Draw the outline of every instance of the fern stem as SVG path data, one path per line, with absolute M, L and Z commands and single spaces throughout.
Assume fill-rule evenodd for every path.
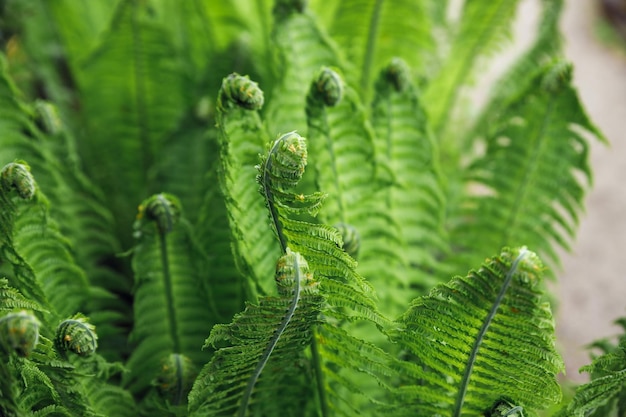
M 164 280 L 167 311 L 168 317 L 170 337 L 173 342 L 173 349 L 175 353 L 180 353 L 181 349 L 179 337 L 176 331 L 177 323 L 172 292 L 173 291 L 172 284 L 172 280 L 169 266 L 169 262 L 167 248 L 166 232 L 161 232 L 160 230 L 159 235 L 160 248 L 161 254 L 161 258 Z
M 318 394 L 319 401 L 320 405 L 321 417 L 328 417 L 329 415 L 328 403 L 324 387 L 323 376 L 323 371 L 322 371 L 320 355 L 318 347 L 317 336 L 317 330 L 313 328 L 313 335 L 311 343 L 311 351 L 314 368 L 316 382 Z
M 293 298 L 284 318 L 270 340 L 246 386 L 237 415 L 239 417 L 245 417 L 246 413 L 252 394 L 255 385 L 270 357 L 280 338 L 284 332 L 292 318 L 296 310 L 301 294 L 301 281 L 303 278 L 298 256 L 294 256 L 295 285 Z
M 455 405 L 453 416 L 460 417 L 466 393 L 479 349 L 486 334 L 497 312 L 512 281 L 513 276 L 517 269 L 520 263 L 529 252 L 523 247 L 508 271 L 503 284 L 495 300 L 489 313 L 485 319 L 479 332 L 474 342 L 460 385 Z
M 280 140 L 276 140 L 268 154 L 268 155 L 263 168 L 263 178 L 262 182 L 263 192 L 266 199 L 272 223 L 276 232 L 281 248 L 282 253 L 286 253 L 287 245 L 287 240 L 283 232 L 282 225 L 280 221 L 278 211 L 275 204 L 271 186 L 272 181 L 270 176 L 272 164 L 272 154 L 277 151 L 277 150 L 280 145 Z
M 365 95 L 367 93 L 369 84 L 371 71 L 375 55 L 376 47 L 376 43 L 378 35 L 378 30 L 380 21 L 382 5 L 384 0 L 377 0 L 375 4 L 373 12 L 371 16 L 368 34 L 366 49 L 362 67 L 361 88 Z

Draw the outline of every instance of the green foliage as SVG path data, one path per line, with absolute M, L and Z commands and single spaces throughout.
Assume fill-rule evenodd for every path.
M 571 82 L 572 66 L 562 60 L 558 24 L 563 0 L 544 0 L 537 38 L 492 88 L 488 104 L 470 115 L 462 104 L 468 89 L 492 56 L 506 44 L 519 1 L 465 0 L 457 20 L 451 20 L 449 1 L 295 0 L 176 1 L 164 0 L 69 1 L 7 0 L 0 5 L 0 288 L 0 414 L 8 416 L 325 416 L 535 416 L 561 399 L 556 377 L 564 366 L 555 349 L 553 320 L 540 283 L 544 270 L 533 249 L 553 267 L 573 239 L 592 175 L 588 159 L 590 141 L 605 139 L 586 115 Z M 603 415 L 624 408 L 624 341 L 585 367 L 593 377 L 557 415 Z M 466 277 L 448 277 L 469 270 Z

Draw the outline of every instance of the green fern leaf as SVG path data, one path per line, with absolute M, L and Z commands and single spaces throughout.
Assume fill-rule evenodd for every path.
M 616 346 L 606 341 L 595 342 L 592 346 L 601 348 L 605 353 L 594 358 L 592 363 L 581 368 L 580 371 L 589 373 L 591 381 L 578 387 L 572 400 L 561 409 L 555 416 L 559 417 L 582 416 L 598 417 L 612 415 L 623 415 L 626 411 L 626 336 L 622 333 Z M 623 318 L 616 321 L 626 330 L 626 322 Z
M 151 16 L 148 4 L 132 0 L 125 0 L 120 2 L 108 29 L 103 35 L 97 47 L 77 72 L 77 76 L 89 146 L 82 147 L 82 156 L 91 178 L 105 191 L 117 223 L 117 236 L 126 237 L 126 231 L 131 227 L 136 195 L 146 195 L 154 185 L 149 175 L 162 149 L 164 138 L 176 128 L 185 108 L 182 92 L 180 70 L 177 66 L 176 53 L 167 32 L 156 18 Z M 125 175 L 109 175 L 117 172 Z
M 38 284 L 53 308 L 51 311 L 62 316 L 66 316 L 83 309 L 87 284 L 87 280 L 82 269 L 76 264 L 67 241 L 60 232 L 56 223 L 48 215 L 48 203 L 44 195 L 36 189 L 35 181 L 30 172 L 29 166 L 18 162 L 8 164 L 2 170 L 2 186 L 0 192 L 5 203 L 2 208 L 11 222 L 4 226 L 10 228 L 10 235 L 5 237 L 5 256 L 9 254 L 7 261 L 13 268 L 16 280 L 24 285 L 13 285 L 29 296 L 33 290 L 36 295 L 35 300 L 43 306 L 48 304 L 35 292 L 39 291 L 32 281 L 32 276 L 36 277 Z M 10 189 L 15 189 L 19 199 L 10 200 Z
M 348 59 L 359 70 L 360 78 L 358 83 L 361 97 L 368 101 L 374 79 L 384 65 L 394 57 L 399 56 L 407 60 L 411 67 L 423 70 L 433 51 L 434 38 L 424 3 L 410 0 L 383 1 L 377 0 L 359 0 L 348 2 L 340 2 L 334 13 L 334 18 L 329 32 L 346 53 Z
M 468 144 L 463 144 L 464 149 L 470 149 L 474 139 L 487 129 L 490 124 L 496 122 L 502 108 L 506 107 L 508 101 L 515 98 L 518 94 L 529 88 L 534 78 L 537 68 L 548 64 L 561 56 L 562 41 L 558 26 L 563 6 L 563 0 L 542 0 L 543 10 L 538 34 L 532 45 L 507 71 L 491 88 L 491 96 L 488 103 L 481 112 L 465 140 Z
M 299 10 L 290 6 L 291 0 L 278 0 L 275 12 L 275 23 L 272 38 L 274 46 L 278 52 L 278 63 L 275 71 L 277 79 L 271 92 L 265 114 L 269 132 L 285 133 L 292 130 L 304 132 L 307 125 L 305 110 L 305 99 L 310 81 L 322 66 L 346 67 L 336 46 L 327 34 L 322 30 L 313 17 L 307 10 Z M 284 8 L 278 7 L 283 3 L 287 4 Z
M 387 365 L 388 358 L 385 352 L 339 328 L 339 324 L 359 323 L 368 332 L 363 332 L 371 340 L 381 335 L 370 325 L 375 324 L 379 329 L 389 326 L 387 319 L 378 312 L 370 285 L 355 271 L 356 263 L 345 251 L 341 250 L 343 243 L 336 229 L 293 219 L 293 215 L 315 214 L 320 209 L 322 194 L 304 195 L 290 192 L 303 175 L 308 156 L 305 139 L 292 132 L 279 137 L 273 144 L 259 166 L 259 182 L 270 213 L 271 222 L 282 248 L 292 247 L 304 254 L 320 282 L 320 292 L 325 298 L 323 314 L 327 319 L 315 329 L 315 336 L 311 344 L 311 365 L 314 370 L 318 397 L 323 415 L 352 415 L 363 407 L 368 407 L 377 395 L 378 390 L 370 391 L 377 384 L 383 384 L 384 375 L 394 374 Z
M 273 260 L 278 258 L 280 250 L 267 221 L 267 211 L 263 201 L 258 194 L 258 187 L 253 180 L 257 173 L 258 155 L 263 152 L 269 139 L 257 112 L 263 105 L 263 93 L 255 82 L 236 74 L 232 74 L 224 79 L 218 98 L 217 110 L 217 124 L 219 128 L 220 157 L 221 165 L 219 171 L 220 183 L 228 212 L 232 238 L 233 255 L 237 260 L 243 276 L 252 278 L 256 287 L 263 288 L 263 293 L 268 294 L 272 292 L 273 284 L 266 281 L 271 276 L 275 267 Z
M 251 288 L 248 280 L 243 277 L 236 263 L 231 244 L 232 238 L 226 206 L 220 187 L 212 186 L 205 195 L 198 223 L 198 240 L 200 246 L 206 255 L 203 259 L 205 266 L 201 269 L 208 272 L 205 280 L 210 287 L 214 297 L 216 310 L 219 316 L 219 322 L 227 322 L 236 313 L 243 309 L 245 300 L 255 299 L 256 293 L 262 291 L 258 288 Z M 214 185 L 219 183 L 217 176 L 218 167 L 209 170 L 206 181 Z
M 431 133 L 408 67 L 402 60 L 395 58 L 381 73 L 376 84 L 376 95 L 374 99 L 372 113 L 372 123 L 376 132 L 375 141 L 377 153 L 381 158 L 386 158 L 396 182 L 378 195 L 385 201 L 389 214 L 401 225 L 400 232 L 403 240 L 406 244 L 406 256 L 412 268 L 406 272 L 414 276 L 410 280 L 412 284 L 429 288 L 437 282 L 432 278 L 441 267 L 441 263 L 437 259 L 447 252 L 449 245 L 444 227 L 445 197 L 443 191 L 443 181 L 438 162 L 439 156 L 436 144 Z
M 414 356 L 415 362 L 405 363 L 401 370 L 409 380 L 398 389 L 397 403 L 406 405 L 406 409 L 398 410 L 398 415 L 479 415 L 490 409 L 503 398 L 522 408 L 525 416 L 537 416 L 536 411 L 558 402 L 562 396 L 555 375 L 564 369 L 563 362 L 555 349 L 554 336 L 554 322 L 548 304 L 542 301 L 542 294 L 537 289 L 541 277 L 542 267 L 536 255 L 523 248 L 516 250 L 504 249 L 501 255 L 487 260 L 479 270 L 471 271 L 466 278 L 457 277 L 447 284 L 435 287 L 428 296 L 417 298 L 400 320 L 401 330 L 394 332 L 392 338 Z
M 136 347 L 127 363 L 130 372 L 124 376 L 124 385 L 135 394 L 144 395 L 157 377 L 162 361 L 172 353 L 186 355 L 197 368 L 207 361 L 207 354 L 201 351 L 205 333 L 214 321 L 215 314 L 212 310 L 212 301 L 208 295 L 194 261 L 198 254 L 189 225 L 181 215 L 179 202 L 171 195 L 157 194 L 144 201 L 140 206 L 135 228 L 138 242 L 133 251 L 133 268 L 135 272 L 134 327 L 131 336 Z
M 467 84 L 473 73 L 480 58 L 490 54 L 504 42 L 509 36 L 509 31 L 519 0 L 497 0 L 493 1 L 469 0 L 464 2 L 462 14 L 460 22 L 445 60 L 435 77 L 430 81 L 426 90 L 423 102 L 427 104 L 427 111 L 435 133 L 441 137 L 444 130 L 449 124 L 451 113 L 455 106 L 461 86 Z
M 297 364 L 304 361 L 303 351 L 311 342 L 313 325 L 317 322 L 322 300 L 317 289 L 319 283 L 315 281 L 304 258 L 288 249 L 286 255 L 280 258 L 277 265 L 276 280 L 279 290 L 279 297 L 262 297 L 259 305 L 247 304 L 245 311 L 235 316 L 232 323 L 214 327 L 205 345 L 217 347 L 224 343 L 228 345 L 216 351 L 211 361 L 202 371 L 190 395 L 190 409 L 193 415 L 211 416 L 218 415 L 234 415 L 242 417 L 262 412 L 269 407 L 279 408 L 284 414 L 296 413 L 296 409 L 284 392 L 278 392 L 278 387 L 289 386 L 289 379 L 297 380 L 303 370 Z M 259 401 L 259 397 L 272 399 L 268 402 Z M 272 404 L 277 401 L 282 407 Z
M 603 136 L 588 119 L 571 84 L 571 66 L 558 62 L 542 69 L 535 75 L 527 90 L 501 111 L 498 123 L 485 133 L 487 140 L 487 152 L 471 164 L 468 171 L 469 192 L 478 191 L 466 198 L 463 214 L 465 221 L 453 230 L 452 240 L 460 250 L 461 265 L 465 267 L 479 260 L 481 254 L 505 245 L 533 245 L 539 253 L 551 262 L 558 263 L 556 245 L 567 249 L 569 241 L 574 235 L 585 192 L 591 179 L 588 157 L 589 142 L 581 132 L 587 132 L 603 142 Z
M 404 256 L 404 244 L 398 224 L 392 216 L 380 195 L 392 181 L 387 162 L 376 154 L 374 133 L 366 114 L 355 91 L 346 85 L 336 72 L 328 68 L 322 68 L 312 83 L 307 98 L 307 119 L 311 158 L 314 162 L 316 188 L 328 193 L 320 213 L 322 222 L 340 227 L 352 227 L 360 237 L 358 271 L 376 285 L 378 279 L 385 284 L 377 287 L 388 311 L 393 311 L 393 305 L 403 305 L 401 295 L 393 290 L 396 285 L 406 288 L 406 260 Z M 330 106 L 327 95 L 336 96 L 337 100 Z M 348 168 L 358 167 L 358 170 Z
M 5 278 L 0 278 L 0 311 L 29 310 L 42 311 L 42 307 L 36 302 L 25 297 L 16 289 L 10 286 L 8 280 Z

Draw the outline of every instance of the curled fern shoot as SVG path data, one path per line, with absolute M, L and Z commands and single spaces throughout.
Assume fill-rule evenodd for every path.
M 186 396 L 191 389 L 194 379 L 197 375 L 197 370 L 190 358 L 180 354 L 172 353 L 163 359 L 160 371 L 156 378 L 155 383 L 160 393 L 164 397 L 173 405 L 178 405 L 184 402 Z
M 259 87 L 257 83 L 249 79 L 249 77 L 233 73 L 223 80 L 218 99 L 218 106 L 225 108 L 235 105 L 240 106 L 249 110 L 258 110 L 262 108 L 264 101 L 263 91 Z
M 258 173 L 256 167 L 260 154 L 264 152 L 269 139 L 258 112 L 262 103 L 263 93 L 257 84 L 247 78 L 234 73 L 223 79 L 217 103 L 217 117 L 219 152 L 220 157 L 217 163 L 217 173 L 221 192 L 228 214 L 228 247 L 233 252 L 223 256 L 233 256 L 240 276 L 233 278 L 227 276 L 214 278 L 221 282 L 220 287 L 239 285 L 244 286 L 249 294 L 248 299 L 256 298 L 255 293 L 268 294 L 274 292 L 274 284 L 271 279 L 275 268 L 275 261 L 280 255 L 280 250 L 267 221 L 267 211 L 263 200 L 259 198 L 258 189 L 254 179 Z M 206 206 L 205 211 L 214 211 L 213 207 Z M 226 317 L 228 321 L 232 316 L 233 312 Z M 257 104 L 250 107 L 250 102 Z
M 538 289 L 543 267 L 535 254 L 522 249 L 504 249 L 500 255 L 487 260 L 480 269 L 471 271 L 466 278 L 454 278 L 448 284 L 436 286 L 428 296 L 417 298 L 400 320 L 403 329 L 395 333 L 392 338 L 414 355 L 416 363 L 402 369 L 413 382 L 400 388 L 398 400 L 409 404 L 412 415 L 478 415 L 492 408 L 496 402 L 504 398 L 516 407 L 522 407 L 526 416 L 536 416 L 537 411 L 559 401 L 562 396 L 555 375 L 563 370 L 563 363 L 554 346 L 554 323 L 549 307 L 542 299 L 542 294 Z M 399 415 L 407 414 L 405 409 Z
M 20 197 L 25 200 L 31 200 L 35 194 L 36 188 L 35 181 L 30 171 L 30 167 L 22 161 L 10 163 L 4 166 L 0 172 L 0 176 L 3 188 L 6 192 L 12 189 L 15 189 Z
M 55 344 L 59 350 L 63 352 L 67 351 L 71 351 L 81 356 L 88 356 L 92 354 L 96 351 L 98 338 L 93 325 L 88 322 L 86 317 L 79 314 L 71 318 L 63 321 L 57 327 L 55 338 Z
M 155 221 L 161 235 L 168 233 L 171 231 L 180 214 L 180 204 L 177 198 L 171 195 L 162 193 L 152 196 L 139 206 L 138 220 L 145 216 L 146 219 Z
M 332 107 L 339 103 L 343 96 L 343 89 L 344 91 L 343 81 L 339 74 L 335 71 L 327 67 L 323 67 L 316 77 L 313 84 L 316 87 L 311 89 L 311 94 L 314 98 L 322 101 L 324 105 Z
M 20 356 L 25 357 L 29 356 L 36 346 L 39 340 L 39 330 L 41 323 L 34 315 L 26 311 L 21 311 L 14 313 L 10 313 L 0 318 L 0 341 L 5 347 L 14 351 Z

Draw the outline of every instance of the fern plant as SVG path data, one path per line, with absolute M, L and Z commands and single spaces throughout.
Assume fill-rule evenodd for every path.
M 440 0 L 335 0 L 139 1 L 6 0 L 0 9 L 0 330 L 0 415 L 12 416 L 381 416 L 542 416 L 555 409 L 558 416 L 606 415 L 624 410 L 624 345 L 602 344 L 606 352 L 586 368 L 594 378 L 568 402 L 562 400 L 558 376 L 565 366 L 555 347 L 554 321 L 542 279 L 558 275 L 558 253 L 573 240 L 592 176 L 587 154 L 591 141 L 606 141 L 585 112 L 571 83 L 573 67 L 562 58 L 558 23 L 563 0 L 544 0 L 536 39 L 494 86 L 485 108 L 467 112 L 466 93 L 496 50 L 506 44 L 519 1 L 465 0 L 458 19 L 450 19 L 451 2 Z

